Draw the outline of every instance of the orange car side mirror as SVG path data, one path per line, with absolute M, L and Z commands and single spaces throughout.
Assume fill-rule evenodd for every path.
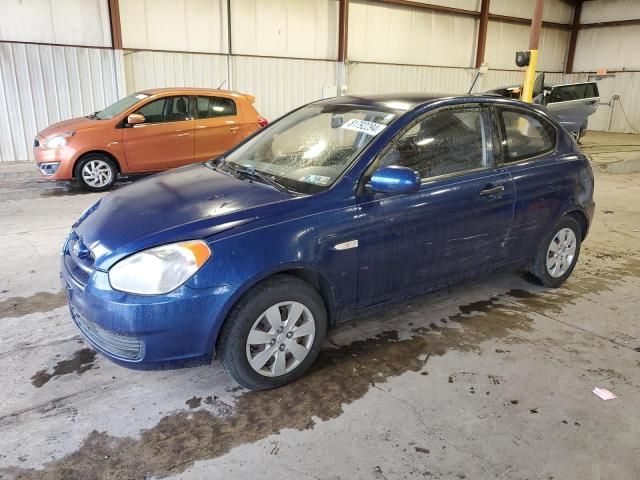
M 130 114 L 127 119 L 127 123 L 130 125 L 134 125 L 144 123 L 146 118 L 142 115 L 133 113 L 135 114 Z

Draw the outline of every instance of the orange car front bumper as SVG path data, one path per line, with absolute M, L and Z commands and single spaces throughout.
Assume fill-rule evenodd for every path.
M 73 168 L 77 153 L 75 149 L 68 146 L 57 148 L 47 148 L 41 142 L 45 139 L 36 139 L 38 144 L 34 143 L 33 152 L 36 163 L 43 178 L 54 180 L 69 180 L 73 178 Z

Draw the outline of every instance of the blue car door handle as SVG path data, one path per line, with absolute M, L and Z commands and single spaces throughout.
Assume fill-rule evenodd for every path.
M 501 193 L 505 191 L 505 189 L 504 185 L 492 186 L 494 185 L 489 185 L 489 186 L 481 191 L 480 190 L 480 195 L 483 196 L 490 197 Z

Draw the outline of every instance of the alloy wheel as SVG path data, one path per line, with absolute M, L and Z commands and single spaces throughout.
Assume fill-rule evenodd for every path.
M 81 172 L 82 177 L 84 182 L 91 187 L 100 188 L 108 185 L 111 183 L 113 176 L 113 172 L 111 167 L 106 161 L 95 159 L 97 160 L 91 160 L 84 165 Z
M 546 267 L 549 275 L 555 278 L 563 276 L 569 269 L 574 262 L 577 244 L 577 240 L 574 231 L 569 228 L 563 228 L 556 233 L 551 241 L 547 251 L 546 262 Z
M 307 356 L 312 346 L 316 331 L 314 318 L 310 310 L 300 302 L 288 301 L 273 305 L 263 312 L 255 321 L 246 339 L 246 355 L 252 369 L 261 375 L 269 377 L 275 377 L 284 375 L 294 370 Z

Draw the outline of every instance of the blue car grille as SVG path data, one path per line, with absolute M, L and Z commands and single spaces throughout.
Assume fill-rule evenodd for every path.
M 72 305 L 71 308 L 71 314 L 74 321 L 84 336 L 93 344 L 113 356 L 128 360 L 138 360 L 142 358 L 144 351 L 144 345 L 142 341 L 135 337 L 120 334 L 106 330 L 82 316 Z

